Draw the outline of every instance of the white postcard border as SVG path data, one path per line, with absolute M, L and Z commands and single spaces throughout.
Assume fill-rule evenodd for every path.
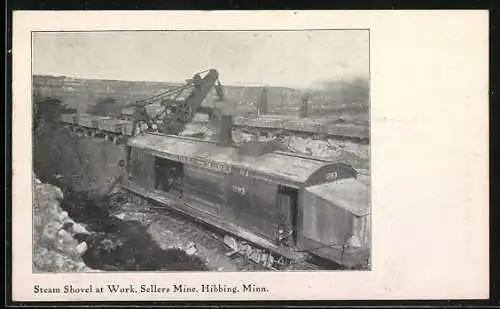
M 487 298 L 489 290 L 489 238 L 488 97 L 488 11 L 358 11 L 208 12 L 64 12 L 33 12 L 14 12 L 13 31 L 13 234 L 13 301 L 179 300 L 401 299 L 470 298 Z M 150 273 L 32 274 L 31 191 L 32 172 L 31 147 L 31 90 L 30 55 L 31 31 L 124 30 L 216 30 L 305 29 L 370 29 L 371 55 L 371 135 L 373 239 L 372 246 L 372 271 L 293 272 L 193 273 L 186 272 Z M 170 285 L 174 283 L 193 285 L 216 283 L 236 285 L 251 283 L 269 288 L 270 293 L 244 294 L 88 294 L 33 294 L 33 286 L 101 285 L 118 283 Z

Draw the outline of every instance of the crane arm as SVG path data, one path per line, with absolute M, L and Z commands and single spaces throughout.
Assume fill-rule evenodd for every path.
M 137 126 L 139 122 L 145 123 L 149 131 L 155 131 L 166 134 L 172 134 L 177 135 L 185 128 L 186 124 L 192 120 L 199 109 L 202 103 L 213 87 L 219 100 L 224 100 L 224 92 L 221 84 L 219 80 L 219 74 L 215 69 L 210 69 L 196 74 L 183 85 L 169 90 L 149 98 L 137 101 L 129 105 L 135 107 L 133 125 L 133 136 L 137 131 Z M 156 106 L 156 111 L 152 108 Z

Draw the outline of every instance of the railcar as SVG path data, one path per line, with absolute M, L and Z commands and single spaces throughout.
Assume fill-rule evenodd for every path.
M 76 117 L 77 124 L 79 128 L 77 128 L 83 132 L 85 136 L 94 136 L 99 133 L 98 124 L 99 121 L 112 119 L 111 117 L 86 114 L 78 114 Z
M 133 121 L 125 121 L 121 127 L 121 134 L 125 136 L 132 136 L 133 132 Z
M 234 118 L 234 125 L 237 127 L 250 127 L 262 130 L 264 132 L 272 132 L 286 134 L 292 133 L 298 135 L 311 136 L 314 138 L 321 138 L 326 136 L 330 136 L 345 139 L 355 140 L 361 142 L 369 142 L 369 130 L 366 126 L 348 123 L 334 123 L 329 119 L 314 118 L 306 117 L 304 118 L 292 116 L 276 115 L 262 115 L 260 116 L 251 118 L 239 116 Z
M 339 124 L 329 124 L 325 126 L 327 135 L 336 137 L 347 138 L 358 140 L 364 142 L 368 142 L 370 133 L 369 134 L 369 130 L 366 126 L 344 123 Z
M 60 118 L 61 122 L 66 125 L 77 125 L 77 114 L 73 113 L 68 113 L 66 114 L 62 114 Z
M 248 121 L 249 117 L 243 116 L 235 116 L 233 119 L 233 124 L 236 126 L 246 126 L 248 125 Z
M 98 134 L 102 136 L 107 140 L 112 140 L 115 144 L 119 140 L 122 135 L 127 135 L 123 133 L 124 129 L 123 126 L 131 126 L 131 121 L 124 120 L 120 119 L 110 118 L 111 119 L 104 118 L 97 119 L 97 124 Z
M 286 120 L 283 126 L 287 130 L 292 132 L 309 134 L 310 135 L 319 135 L 323 134 L 326 124 L 328 120 L 326 119 L 318 119 L 306 117 L 306 118 L 293 117 Z
M 121 110 L 120 114 L 120 118 L 123 120 L 125 120 L 132 121 L 133 119 L 134 112 L 134 108 L 132 107 L 123 107 Z
M 129 198 L 143 205 L 153 204 L 180 212 L 227 233 L 236 239 L 252 243 L 269 257 L 275 254 L 290 260 L 301 260 L 308 254 L 314 254 L 346 266 L 356 267 L 364 264 L 370 252 L 370 236 L 368 187 L 357 180 L 357 171 L 346 164 L 328 162 L 273 150 L 273 144 L 256 142 L 246 143 L 237 148 L 180 136 L 149 134 L 142 134 L 127 139 L 128 176 L 123 179 L 122 186 Z
M 314 138 L 323 138 L 328 136 L 365 143 L 369 143 L 369 128 L 361 125 L 349 123 L 334 123 L 331 119 L 312 118 L 308 117 L 302 118 L 293 116 L 275 115 L 261 115 L 257 117 L 237 116 L 233 118 L 233 123 L 234 127 L 253 128 L 263 131 L 260 133 L 267 134 L 271 133 L 280 134 L 293 134 L 301 136 L 311 136 Z M 128 136 L 132 135 L 132 121 L 122 129 L 122 134 Z M 200 116 L 196 116 L 201 122 L 206 121 L 206 119 Z M 129 119 L 127 108 L 127 113 L 123 115 L 122 119 Z M 158 111 L 153 112 L 158 114 Z
M 78 129 L 78 118 L 76 113 L 65 113 L 67 114 L 62 114 L 60 117 L 60 122 L 62 126 L 71 131 L 74 132 Z
M 86 114 L 81 113 L 83 114 L 78 114 L 77 118 L 77 122 L 79 126 L 86 128 L 93 129 L 97 129 L 97 124 L 98 116 L 94 115 Z

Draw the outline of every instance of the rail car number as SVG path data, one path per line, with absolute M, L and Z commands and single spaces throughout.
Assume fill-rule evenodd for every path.
M 338 173 L 336 172 L 328 172 L 330 173 L 326 173 L 326 178 L 328 181 L 332 181 L 337 179 L 338 177 Z
M 246 193 L 246 189 L 243 187 L 235 185 L 232 185 L 232 191 L 236 193 L 241 195 L 245 195 Z

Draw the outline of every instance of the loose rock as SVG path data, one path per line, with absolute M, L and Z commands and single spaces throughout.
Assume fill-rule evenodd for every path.
M 69 216 L 67 212 L 62 210 L 59 203 L 64 197 L 61 189 L 54 186 L 42 183 L 39 179 L 35 178 L 34 199 L 33 207 L 34 213 L 34 218 L 33 222 L 34 226 L 34 250 L 33 262 L 34 270 L 38 272 L 65 272 L 86 271 L 90 270 L 84 263 L 80 257 L 87 249 L 87 244 L 84 242 L 80 243 L 72 236 L 75 229 L 80 233 L 91 234 L 80 225 L 74 222 Z
M 82 255 L 87 251 L 88 247 L 86 242 L 85 241 L 79 244 L 75 247 L 75 252 L 80 256 Z

